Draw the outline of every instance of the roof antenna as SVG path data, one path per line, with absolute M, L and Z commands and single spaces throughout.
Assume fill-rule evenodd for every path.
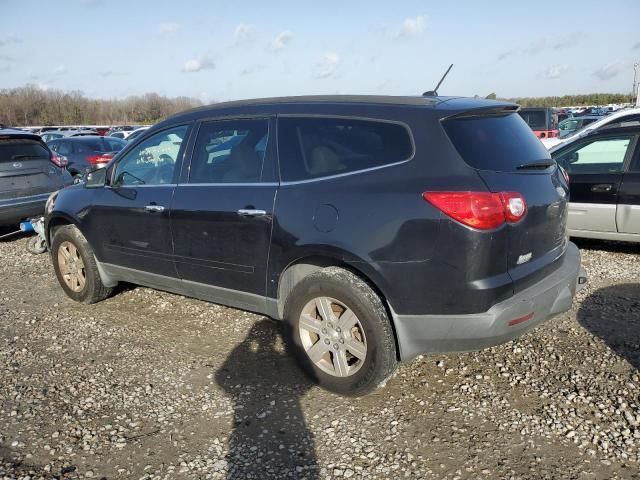
M 455 64 L 451 64 L 446 71 L 436 86 L 434 90 L 424 92 L 421 96 L 438 96 L 438 90 L 441 85 L 447 76 L 454 65 Z

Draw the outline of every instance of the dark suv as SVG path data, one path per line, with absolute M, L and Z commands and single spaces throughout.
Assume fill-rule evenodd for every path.
M 91 173 L 82 184 L 64 190 L 48 204 L 47 230 L 56 274 L 65 292 L 76 301 L 91 303 L 104 299 L 121 280 L 265 314 L 284 321 L 291 347 L 305 368 L 322 386 L 342 394 L 361 395 L 380 385 L 394 372 L 398 360 L 410 360 L 422 352 L 466 351 L 495 345 L 514 338 L 553 315 L 569 310 L 581 274 L 580 253 L 566 236 L 568 186 L 563 173 L 518 114 L 516 104 L 458 98 L 329 96 L 282 98 L 223 103 L 178 114 L 157 125 L 119 153 L 106 168 Z

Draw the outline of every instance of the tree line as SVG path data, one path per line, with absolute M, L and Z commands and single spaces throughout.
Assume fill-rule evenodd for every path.
M 80 91 L 65 92 L 60 90 L 45 90 L 32 85 L 22 87 L 7 89 L 0 89 L 0 124 L 12 126 L 45 125 L 106 125 L 129 124 L 152 124 L 172 114 L 202 105 L 202 102 L 197 99 L 186 97 L 169 98 L 153 93 L 148 93 L 141 96 L 133 96 L 122 99 L 89 99 Z
M 575 106 L 591 106 L 628 103 L 632 102 L 632 97 L 627 94 L 601 93 L 589 93 L 591 94 L 555 96 L 537 97 L 523 97 L 507 99 L 524 107 L 552 107 Z
M 169 98 L 153 93 L 119 99 L 89 99 L 81 91 L 44 90 L 33 85 L 9 89 L 0 89 L 0 124 L 15 126 L 42 125 L 106 125 L 129 124 L 153 124 L 172 114 L 202 105 L 200 100 L 188 97 Z M 525 107 L 534 106 L 547 107 L 600 105 L 626 103 L 631 101 L 631 96 L 623 94 L 599 93 L 592 94 L 537 97 L 523 97 L 507 99 Z M 486 98 L 496 98 L 495 92 Z

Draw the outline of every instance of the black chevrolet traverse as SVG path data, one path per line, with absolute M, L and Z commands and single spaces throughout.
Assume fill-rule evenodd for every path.
M 478 99 L 427 97 L 318 96 L 265 99 L 223 103 L 178 114 L 151 128 L 117 155 L 106 168 L 91 172 L 83 182 L 51 197 L 47 206 L 47 233 L 56 274 L 65 293 L 76 301 L 91 303 L 104 299 L 121 280 L 265 314 L 285 322 L 289 342 L 304 368 L 324 387 L 345 395 L 367 394 L 391 376 L 399 361 L 407 361 L 424 352 L 448 352 L 480 349 L 513 339 L 548 318 L 569 309 L 578 284 L 584 282 L 579 251 L 566 237 L 568 183 L 564 173 L 517 113 L 518 105 Z

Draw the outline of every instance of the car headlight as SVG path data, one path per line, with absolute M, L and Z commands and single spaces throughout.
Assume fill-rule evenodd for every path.
M 47 215 L 51 213 L 52 212 L 55 205 L 55 201 L 59 192 L 57 191 L 52 193 L 51 194 L 48 198 L 45 205 L 45 214 Z

